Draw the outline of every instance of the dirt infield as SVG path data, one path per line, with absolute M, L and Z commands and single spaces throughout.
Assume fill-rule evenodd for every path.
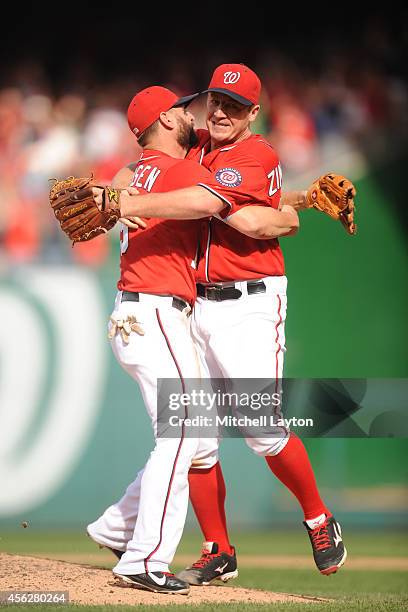
M 70 603 L 94 605 L 111 604 L 188 604 L 197 604 L 205 602 L 220 603 L 239 602 L 254 603 L 296 602 L 311 603 L 329 601 L 326 599 L 225 586 L 193 587 L 188 596 L 157 594 L 120 586 L 114 579 L 110 571 L 89 566 L 42 558 L 21 556 L 0 553 L 0 591 L 16 590 L 23 591 L 69 591 Z

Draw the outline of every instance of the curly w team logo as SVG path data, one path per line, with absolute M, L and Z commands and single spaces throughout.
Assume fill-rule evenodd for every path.
M 236 169 L 230 168 L 225 168 L 217 171 L 215 177 L 218 182 L 224 186 L 229 187 L 235 187 L 239 186 L 242 182 L 242 177 L 240 173 Z
M 101 302 L 99 285 L 93 275 L 84 270 L 66 267 L 37 267 L 31 266 L 10 285 L 0 282 L 0 319 L 7 322 L 0 331 L 0 361 L 1 365 L 0 388 L 0 518 L 9 518 L 45 504 L 60 491 L 72 476 L 86 450 L 97 421 L 106 373 L 106 355 L 101 330 L 104 326 L 104 309 Z M 86 305 L 79 317 L 74 305 Z
M 228 71 L 224 73 L 224 84 L 235 84 L 240 78 L 240 72 L 236 72 Z

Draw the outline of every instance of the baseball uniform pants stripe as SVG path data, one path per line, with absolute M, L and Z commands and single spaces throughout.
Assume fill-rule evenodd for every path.
M 280 389 L 280 379 L 282 375 L 283 365 L 279 369 L 279 360 L 281 356 L 283 360 L 283 354 L 282 347 L 280 341 L 280 329 L 282 325 L 283 321 L 281 312 L 282 304 L 281 296 L 278 293 L 277 297 L 278 301 L 278 307 L 277 311 L 279 319 L 275 326 L 276 334 L 275 344 L 276 344 L 278 348 L 275 355 L 275 393 L 278 393 Z M 281 415 L 281 411 L 278 405 L 274 410 L 274 414 L 278 419 Z M 282 426 L 282 429 L 288 437 L 289 435 L 289 431 L 286 427 Z
M 179 457 L 185 434 L 185 427 L 183 423 L 182 428 L 182 432 L 176 456 L 174 462 L 165 502 L 160 527 L 160 532 L 159 541 L 157 545 L 149 554 L 145 559 L 144 562 L 146 573 L 149 572 L 148 564 L 149 560 L 158 550 L 162 542 L 163 534 L 163 527 L 169 498 L 173 482 L 175 471 Z M 183 393 L 185 393 L 185 384 L 181 369 L 177 361 L 169 339 L 164 329 L 164 327 L 160 317 L 159 311 L 156 307 L 156 317 L 161 331 L 178 372 L 182 387 Z M 187 407 L 185 407 L 185 419 L 188 416 Z

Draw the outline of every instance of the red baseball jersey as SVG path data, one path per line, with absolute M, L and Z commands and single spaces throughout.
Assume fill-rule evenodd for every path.
M 147 220 L 147 228 L 143 230 L 133 230 L 124 226 L 121 232 L 121 275 L 118 284 L 119 290 L 123 290 L 163 295 L 179 296 L 192 304 L 196 298 L 195 272 L 200 221 L 194 220 L 173 220 L 157 218 Z M 158 150 L 145 150 L 136 167 L 131 185 L 137 188 L 141 193 L 162 192 L 188 187 L 208 179 L 209 173 L 205 168 L 190 160 L 176 159 Z
M 220 215 L 222 219 L 226 219 L 244 206 L 253 205 L 270 206 L 277 209 L 281 198 L 282 172 L 278 157 L 274 149 L 262 136 L 254 135 L 243 141 L 210 151 L 209 133 L 205 130 L 199 130 L 199 144 L 188 153 L 188 159 L 194 159 L 211 171 L 211 177 L 205 180 L 200 180 L 199 184 L 218 196 L 226 204 Z M 277 239 L 267 240 L 259 240 L 248 237 L 216 218 L 201 222 L 201 249 L 199 265 L 196 278 L 200 282 L 217 282 L 237 280 L 247 280 L 271 276 L 279 276 L 284 274 L 284 264 L 283 255 Z

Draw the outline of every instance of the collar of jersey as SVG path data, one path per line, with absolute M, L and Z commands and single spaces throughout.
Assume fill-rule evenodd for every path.
M 228 151 L 232 149 L 241 144 L 241 143 L 258 136 L 257 134 L 251 134 L 249 137 L 244 140 L 238 142 L 231 145 L 229 145 L 220 149 L 218 149 L 218 152 L 223 152 Z M 216 149 L 212 150 L 214 151 L 210 151 L 210 152 L 214 152 Z
M 238 143 L 227 147 L 222 147 L 224 148 L 219 149 L 219 153 L 220 152 L 228 151 L 236 147 Z
M 171 157 L 171 156 L 164 152 L 159 150 L 151 149 L 145 149 L 143 152 L 141 157 L 139 161 L 144 161 L 152 159 L 157 158 L 164 155 L 164 156 Z

